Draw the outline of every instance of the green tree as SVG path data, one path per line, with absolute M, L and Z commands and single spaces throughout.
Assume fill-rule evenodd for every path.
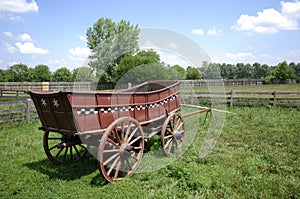
M 213 63 L 209 63 L 208 65 L 202 68 L 201 69 L 203 73 L 203 78 L 206 79 L 217 79 L 221 78 L 220 64 Z
M 0 69 L 0 82 L 8 82 L 10 79 L 10 74 L 8 70 L 4 70 Z
M 152 64 L 160 64 L 160 55 L 153 51 L 140 51 L 134 55 L 128 54 L 125 56 L 123 58 L 118 65 L 115 70 L 114 76 L 116 80 L 118 80 L 127 72 L 136 67 L 141 65 Z
M 281 83 L 287 83 L 288 81 L 296 78 L 296 76 L 293 68 L 288 65 L 286 61 L 283 62 L 278 64 L 275 69 L 275 79 L 279 81 Z
M 292 62 L 288 65 L 292 68 L 293 68 L 296 76 L 296 79 L 297 83 L 300 83 L 300 63 L 294 64 L 296 63 Z
M 188 66 L 186 72 L 187 70 L 186 75 L 186 79 L 190 79 L 192 80 L 197 79 L 201 79 L 201 75 L 200 71 L 196 68 L 194 67 Z
M 73 80 L 73 78 L 72 74 L 69 69 L 68 69 L 64 67 L 62 68 L 60 68 L 56 70 L 53 74 L 53 81 L 56 82 L 69 82 Z
M 12 81 L 15 82 L 23 82 L 28 81 L 28 66 L 24 64 L 20 63 L 21 64 L 16 64 L 10 67 L 10 69 L 9 69 L 12 76 Z
M 236 65 L 237 69 L 237 78 L 240 79 L 249 79 L 253 78 L 253 68 L 250 64 L 246 64 L 246 65 L 243 63 L 239 63 Z
M 46 82 L 51 81 L 52 75 L 52 74 L 48 66 L 46 65 L 41 65 L 43 64 L 39 65 L 35 66 L 35 67 L 32 72 L 33 72 L 32 77 L 32 81 L 35 82 Z
M 118 65 L 123 57 L 127 54 L 131 54 L 135 53 L 138 49 L 138 40 L 139 30 L 137 25 L 131 25 L 130 22 L 123 20 L 117 23 L 113 22 L 110 18 L 100 18 L 92 27 L 88 28 L 86 35 L 87 35 L 87 45 L 91 50 L 93 54 L 89 57 L 91 61 L 90 61 L 89 65 L 97 71 L 97 76 L 101 76 L 100 80 L 108 82 L 109 81 L 113 82 L 117 80 L 114 78 L 115 69 Z
M 86 82 L 95 81 L 95 77 L 93 72 L 91 68 L 89 67 L 80 67 L 73 70 L 73 81 Z
M 176 65 L 172 66 L 169 68 L 174 71 L 176 71 L 177 75 L 177 79 L 186 79 L 186 72 L 185 70 L 182 66 Z

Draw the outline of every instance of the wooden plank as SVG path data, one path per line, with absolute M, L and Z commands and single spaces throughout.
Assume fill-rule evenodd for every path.
M 0 107 L 7 106 L 21 105 L 21 104 L 25 105 L 25 103 L 23 99 L 22 101 L 8 102 L 2 102 L 0 103 Z
M 5 123 L 9 122 L 16 121 L 24 120 L 26 118 L 23 116 L 17 116 L 15 117 L 5 118 L 1 118 L 0 121 L 0 123 Z
M 18 113 L 25 113 L 26 109 L 27 108 L 15 108 L 17 109 L 2 110 L 0 110 L 0 115 L 4 115 Z

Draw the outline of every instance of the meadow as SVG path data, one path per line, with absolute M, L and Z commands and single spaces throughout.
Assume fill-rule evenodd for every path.
M 210 121 L 196 129 L 191 129 L 196 132 L 196 136 L 187 150 L 178 160 L 154 172 L 146 173 L 138 173 L 118 183 L 107 183 L 100 174 L 98 170 L 97 161 L 90 156 L 63 166 L 54 166 L 44 153 L 42 144 L 43 132 L 37 130 L 41 123 L 36 118 L 28 123 L 22 122 L 13 122 L 0 125 L 0 141 L 1 145 L 0 156 L 0 198 L 144 198 L 300 198 L 300 147 L 299 143 L 300 135 L 300 113 L 299 109 L 265 107 L 255 108 L 228 108 L 228 110 L 236 114 L 227 114 L 225 124 L 221 135 L 212 151 L 204 158 L 199 157 L 200 148 L 209 127 Z

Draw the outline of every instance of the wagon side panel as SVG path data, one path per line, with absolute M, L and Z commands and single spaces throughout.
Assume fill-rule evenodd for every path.
M 100 128 L 100 123 L 98 115 L 97 102 L 95 94 L 93 93 L 88 94 L 84 93 L 73 93 L 73 95 L 70 94 L 68 97 L 71 104 L 72 104 L 73 108 L 73 115 L 76 122 L 78 131 L 82 132 L 95 130 L 99 130 Z

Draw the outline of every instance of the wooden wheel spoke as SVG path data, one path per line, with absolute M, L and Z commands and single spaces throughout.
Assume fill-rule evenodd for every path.
M 132 145 L 133 144 L 137 141 L 143 137 L 141 136 L 139 136 L 137 137 L 128 144 L 128 145 Z
M 129 137 L 126 141 L 126 143 L 129 143 L 133 137 L 136 133 L 138 129 L 138 127 L 136 127 L 132 132 Z
M 81 155 L 76 146 L 75 144 L 74 147 L 74 148 L 76 152 L 79 157 L 80 159 L 81 157 Z
M 129 168 L 129 171 L 133 170 L 132 166 L 128 158 L 125 159 Z
M 114 159 L 118 157 L 119 155 L 119 153 L 117 153 L 111 156 L 110 155 L 110 159 L 109 157 L 104 163 L 103 161 L 103 165 L 106 165 Z
M 57 158 L 63 150 L 65 148 L 61 148 L 58 152 L 55 157 L 56 160 Z
M 114 168 L 117 163 L 120 159 L 120 155 L 119 158 L 118 156 L 112 164 L 110 168 L 107 173 L 109 176 L 111 172 Z
M 56 147 L 64 142 L 62 142 L 60 143 L 55 145 L 50 148 L 49 147 L 49 151 L 53 150 L 54 148 L 58 148 Z
M 119 145 L 112 140 L 113 139 L 107 138 L 106 142 L 109 144 L 108 142 L 109 142 L 115 146 L 119 148 Z
M 73 158 L 73 153 L 72 149 L 73 147 L 71 145 L 70 150 L 70 157 L 71 161 Z
M 165 145 L 165 147 L 166 149 L 171 142 L 172 142 L 173 138 L 172 138 L 168 140 Z
M 121 161 L 119 160 L 115 171 L 114 178 L 116 180 L 118 176 L 121 164 Z
M 128 127 L 126 130 L 124 141 L 126 144 L 127 142 L 128 136 L 130 131 L 132 127 L 131 126 L 132 122 L 129 122 Z
M 62 161 L 64 163 L 67 155 L 68 149 L 70 147 L 66 147 L 66 148 Z
M 168 149 L 168 153 L 170 153 L 174 142 L 173 139 L 172 139 L 170 143 L 170 145 Z
M 119 149 L 110 149 L 106 150 L 103 150 L 103 153 L 110 153 L 119 152 Z
M 178 127 L 175 129 L 177 130 L 181 129 L 183 127 L 183 123 L 180 123 Z
M 164 139 L 168 139 L 173 137 L 173 135 L 167 135 L 169 136 L 164 136 Z

